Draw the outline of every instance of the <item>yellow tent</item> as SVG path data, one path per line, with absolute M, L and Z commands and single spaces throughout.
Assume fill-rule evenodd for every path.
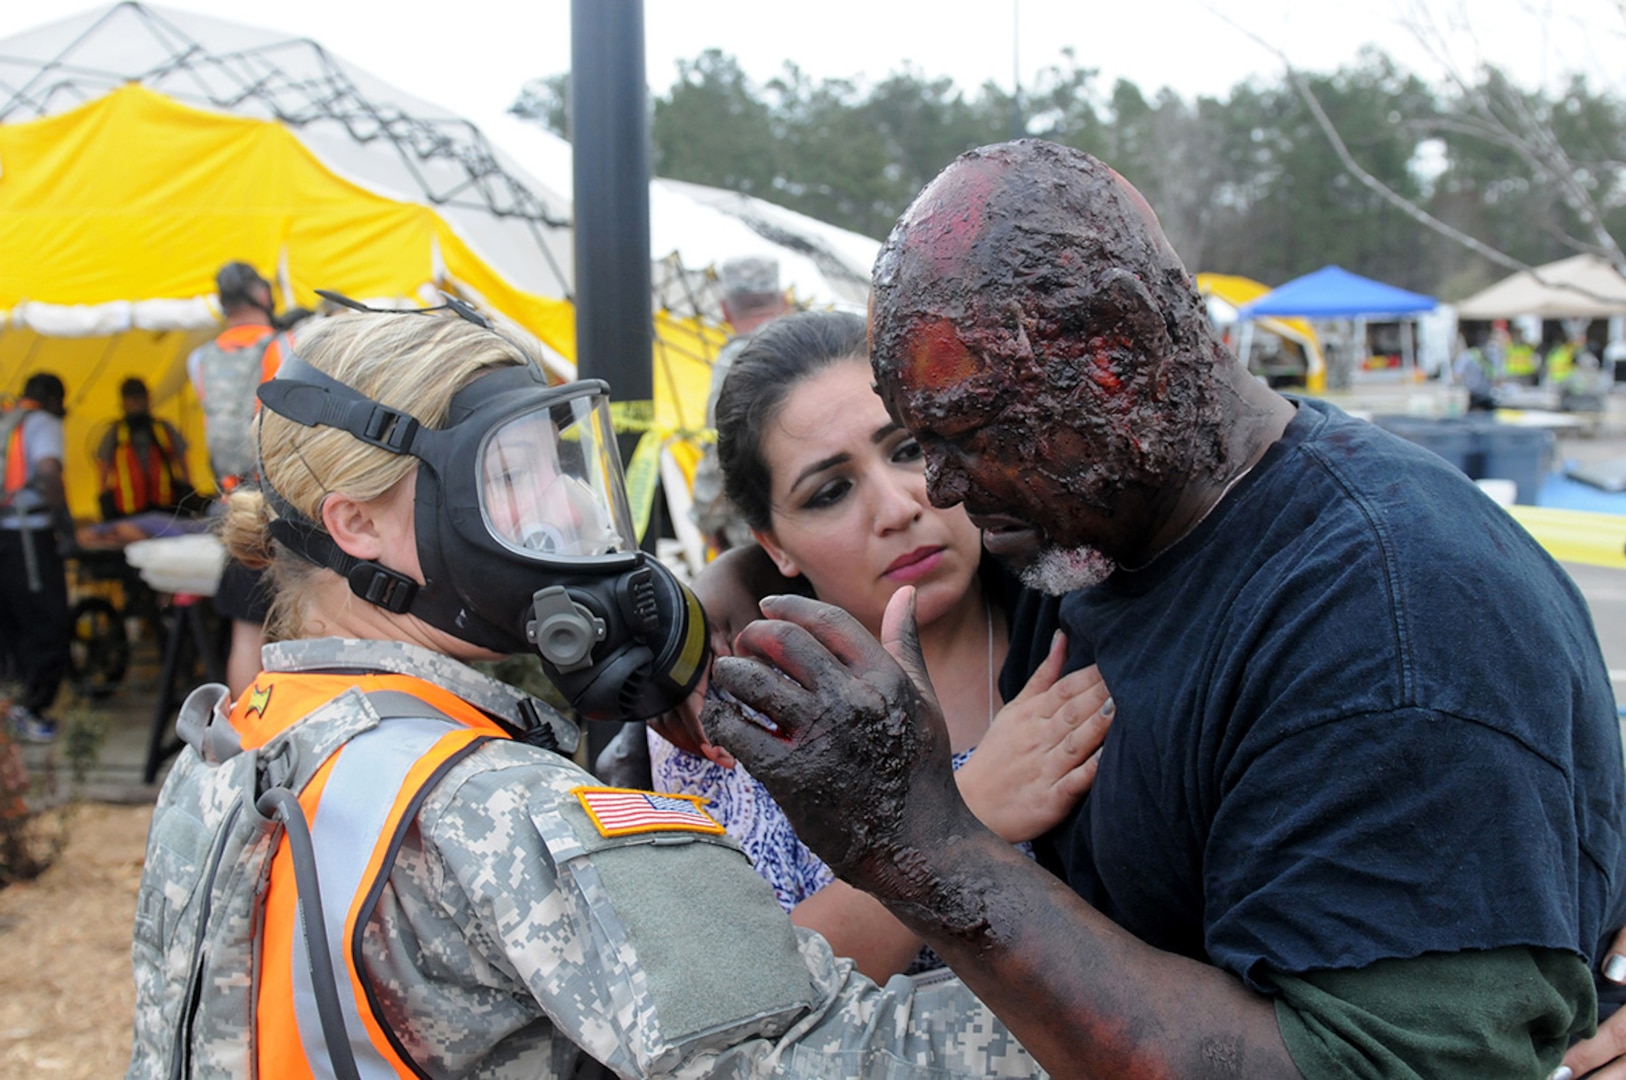
M 1306 389 L 1313 394 L 1325 390 L 1325 364 L 1318 338 L 1309 323 L 1301 318 L 1283 318 L 1265 317 L 1253 321 L 1259 327 L 1297 345 L 1303 350 L 1306 361 Z M 1200 272 L 1197 276 L 1198 291 L 1206 298 L 1217 298 L 1231 310 L 1233 320 L 1235 309 L 1271 291 L 1270 287 L 1247 277 Z
M 569 203 L 522 175 L 470 126 L 344 65 L 315 46 L 206 18 L 124 3 L 29 31 L 0 43 L 0 158 L 0 393 L 15 393 L 33 371 L 53 371 L 67 383 L 69 500 L 77 517 L 95 515 L 93 448 L 118 410 L 117 385 L 130 374 L 144 377 L 153 390 L 154 412 L 178 423 L 190 439 L 194 477 L 207 478 L 198 411 L 183 369 L 186 353 L 220 329 L 212 276 L 228 260 L 250 261 L 276 284 L 280 306 L 316 306 L 316 286 L 401 304 L 434 302 L 436 288 L 462 293 L 545 344 L 543 360 L 562 379 L 573 372 L 574 331 L 568 286 L 571 261 Z
M 69 112 L 0 129 L 0 306 L 11 315 L 0 335 L 0 380 L 13 391 L 35 370 L 54 370 L 69 386 L 68 446 L 73 508 L 79 516 L 93 513 L 95 488 L 88 458 L 101 432 L 118 411 L 117 384 L 132 373 L 148 379 L 158 412 L 181 422 L 193 445 L 195 476 L 207 476 L 196 409 L 184 376 L 184 355 L 216 329 L 210 298 L 215 268 L 235 258 L 250 261 L 281 282 L 285 303 L 314 306 L 316 286 L 331 285 L 364 297 L 415 297 L 432 285 L 467 286 L 567 358 L 573 349 L 573 320 L 569 302 L 528 294 L 499 277 L 430 207 L 384 198 L 332 173 L 289 131 L 275 123 L 200 111 L 133 83 Z
M 118 412 L 117 384 L 135 374 L 150 384 L 156 414 L 177 423 L 190 440 L 194 478 L 207 478 L 199 411 L 183 371 L 186 353 L 219 330 L 213 274 L 227 260 L 248 260 L 276 284 L 279 306 L 316 306 L 315 287 L 403 305 L 435 303 L 437 288 L 466 296 L 507 325 L 540 341 L 543 364 L 559 379 L 575 377 L 570 201 L 542 186 L 470 124 L 352 69 L 314 44 L 203 17 L 126 2 L 0 41 L 0 123 L 0 394 L 15 394 L 34 371 L 54 371 L 68 386 L 67 463 L 72 510 L 82 519 L 95 516 L 94 446 Z M 655 403 L 621 403 L 628 426 L 689 435 L 702 427 L 710 361 L 725 335 L 700 313 L 661 312 L 656 318 Z

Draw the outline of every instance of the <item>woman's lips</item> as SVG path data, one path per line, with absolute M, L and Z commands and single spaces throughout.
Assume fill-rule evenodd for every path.
M 894 560 L 884 571 L 883 576 L 896 581 L 911 582 L 928 575 L 938 567 L 944 558 L 945 549 L 941 546 L 917 548 Z

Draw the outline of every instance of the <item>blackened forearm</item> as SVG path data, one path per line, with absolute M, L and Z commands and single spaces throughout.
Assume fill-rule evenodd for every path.
M 1218 968 L 1151 948 L 1106 919 L 1060 882 L 986 829 L 960 828 L 953 837 L 938 836 L 896 858 L 871 883 L 889 909 L 943 956 L 953 970 L 1006 1022 L 1031 1053 L 1057 1076 L 1218 1080 L 1300 1077 L 1279 1034 L 1273 1004 Z

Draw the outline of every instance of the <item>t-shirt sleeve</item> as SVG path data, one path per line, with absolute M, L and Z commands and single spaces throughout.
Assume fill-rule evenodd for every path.
M 24 453 L 32 468 L 42 461 L 53 458 L 61 465 L 64 461 L 64 438 L 62 422 L 54 417 L 43 413 L 37 413 L 24 418 Z
M 201 401 L 203 397 L 202 380 L 202 349 L 194 349 L 188 356 L 186 362 L 187 375 L 197 397 Z
M 1580 869 L 1570 785 L 1560 769 L 1503 732 L 1450 714 L 1410 707 L 1299 725 L 1288 734 L 1273 726 L 1264 745 L 1240 744 L 1219 748 L 1209 796 L 1218 806 L 1205 853 L 1205 949 L 1213 961 L 1259 988 L 1258 971 L 1295 973 L 1366 968 L 1375 960 L 1510 946 L 1572 949 L 1580 937 L 1574 891 L 1554 885 L 1577 880 Z
M 117 425 L 115 424 L 106 431 L 98 443 L 94 458 L 98 464 L 104 466 L 109 466 L 113 464 L 115 454 L 117 437 Z
M 166 421 L 158 421 L 164 425 L 165 431 L 171 443 L 173 458 L 178 462 L 183 462 L 188 449 L 188 444 L 184 436 L 176 426 Z
M 1592 981 L 1584 963 L 1575 955 L 1555 950 L 1514 948 L 1381 960 L 1358 970 L 1321 971 L 1295 976 L 1269 973 L 1262 980 L 1277 992 L 1276 1019 L 1290 1055 L 1304 1076 L 1367 1078 L 1386 1080 L 1482 1080 L 1486 1077 L 1545 1077 L 1556 1068 L 1572 1039 L 1588 1037 L 1594 1029 Z

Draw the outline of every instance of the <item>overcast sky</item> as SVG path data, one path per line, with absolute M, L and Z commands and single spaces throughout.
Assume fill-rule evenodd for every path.
M 652 91 L 663 94 L 676 78 L 676 63 L 713 46 L 735 56 L 753 79 L 767 80 L 789 59 L 813 76 L 878 80 L 908 64 L 926 76 L 947 76 L 970 92 L 991 80 L 1008 90 L 1018 72 L 1026 85 L 1072 46 L 1081 65 L 1100 68 L 1105 82 L 1126 76 L 1148 93 L 1166 85 L 1188 98 L 1200 93 L 1223 96 L 1233 84 L 1255 75 L 1275 80 L 1282 70 L 1278 59 L 1250 33 L 1289 53 L 1305 69 L 1325 72 L 1353 59 L 1361 43 L 1374 43 L 1432 82 L 1446 70 L 1421 48 L 1412 29 L 1422 11 L 1435 21 L 1455 62 L 1470 66 L 1479 53 L 1505 66 L 1525 85 L 1550 84 L 1566 71 L 1585 70 L 1599 84 L 1626 94 L 1626 18 L 1619 0 L 1370 0 L 1354 3 L 1325 0 L 839 0 L 794 5 L 755 0 L 645 0 L 646 68 Z M 192 10 L 317 40 L 331 52 L 412 93 L 475 119 L 507 107 L 527 78 L 564 72 L 569 66 L 569 0 L 394 0 L 386 5 L 343 0 L 174 0 L 158 6 Z M 0 39 L 43 22 L 109 6 L 77 0 L 0 0 Z

